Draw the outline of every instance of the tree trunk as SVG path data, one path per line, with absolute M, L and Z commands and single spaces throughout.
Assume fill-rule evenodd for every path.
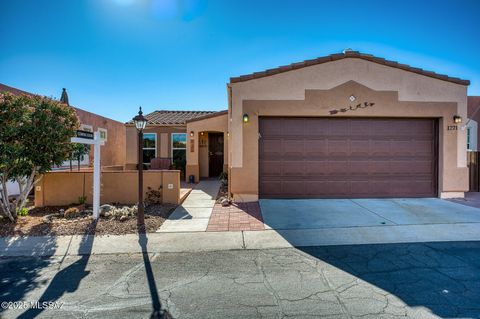
M 32 189 L 33 188 L 36 171 L 37 170 L 33 169 L 31 174 L 27 178 L 24 185 L 20 185 L 21 181 L 19 179 L 18 182 L 21 188 L 20 195 L 15 208 L 15 216 L 17 212 L 25 207 L 28 196 Z
M 12 216 L 11 210 L 11 206 L 9 200 L 8 192 L 6 184 L 8 179 L 8 177 L 4 174 L 2 174 L 0 178 L 1 180 L 2 186 L 1 199 L 1 203 L 0 208 L 1 206 L 4 215 L 10 219 L 10 221 L 15 222 L 15 218 L 13 214 Z

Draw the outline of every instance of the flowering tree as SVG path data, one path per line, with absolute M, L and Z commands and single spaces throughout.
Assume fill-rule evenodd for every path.
M 72 145 L 70 141 L 79 125 L 78 119 L 74 110 L 68 106 L 52 99 L 39 96 L 15 95 L 5 93 L 0 95 L 0 211 L 12 221 L 16 220 L 17 212 L 25 207 L 28 195 L 42 174 L 50 170 L 53 165 L 59 165 L 68 158 L 72 150 Z M 8 181 L 17 181 L 20 189 L 20 196 L 11 203 L 6 185 Z

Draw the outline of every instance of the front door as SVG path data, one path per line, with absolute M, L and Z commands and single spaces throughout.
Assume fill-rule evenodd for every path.
M 223 133 L 209 133 L 209 177 L 218 177 L 223 170 L 224 148 L 224 138 Z

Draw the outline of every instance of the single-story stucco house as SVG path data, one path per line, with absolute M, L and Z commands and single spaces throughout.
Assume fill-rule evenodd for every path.
M 193 174 L 195 182 L 201 178 L 218 177 L 220 173 L 228 170 L 227 165 L 228 161 L 227 152 L 227 110 L 218 112 L 208 111 L 177 111 L 159 110 L 146 115 L 148 122 L 143 134 L 144 141 L 143 146 L 143 154 L 144 164 L 150 165 L 153 158 L 160 160 L 166 160 L 161 168 L 168 169 L 170 165 L 180 162 L 186 171 L 186 180 Z M 126 156 L 127 162 L 126 167 L 131 168 L 136 167 L 138 138 L 137 131 L 132 121 L 126 124 L 127 151 Z
M 354 51 L 347 50 L 342 53 L 305 61 L 247 75 L 231 78 L 228 84 L 228 110 L 219 112 L 189 112 L 159 111 L 146 115 L 150 122 L 145 131 L 144 158 L 159 157 L 171 158 L 186 153 L 186 179 L 193 175 L 196 181 L 203 177 L 216 176 L 222 171 L 228 172 L 230 193 L 236 201 L 255 201 L 261 198 L 300 198 L 463 197 L 468 188 L 467 147 L 467 88 L 470 81 L 443 75 Z M 136 163 L 136 132 L 131 122 L 127 127 L 127 163 Z

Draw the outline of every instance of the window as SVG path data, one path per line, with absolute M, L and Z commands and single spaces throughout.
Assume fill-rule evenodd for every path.
M 100 135 L 100 139 L 105 140 L 103 141 L 107 141 L 107 130 L 102 128 L 98 128 L 99 133 Z
M 469 126 L 467 129 L 467 150 L 470 150 L 471 149 L 470 145 L 471 147 L 470 143 L 471 145 L 471 129 Z
M 152 159 L 156 157 L 156 141 L 157 137 L 156 133 L 144 133 L 143 136 L 143 163 L 149 165 L 151 160 Z
M 185 133 L 172 133 L 172 165 L 173 163 L 175 169 L 185 170 L 186 162 L 186 152 L 187 134 Z

